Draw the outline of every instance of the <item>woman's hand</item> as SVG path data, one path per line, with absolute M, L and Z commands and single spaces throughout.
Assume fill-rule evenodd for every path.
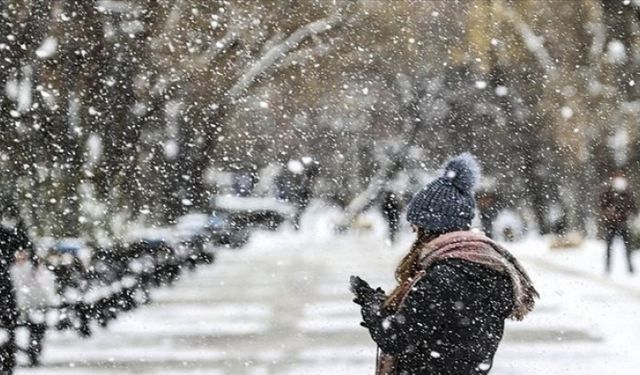
M 362 307 L 362 313 L 364 322 L 360 324 L 366 328 L 374 316 L 380 316 L 380 311 L 386 299 L 385 291 L 380 288 L 373 289 L 366 281 L 357 276 L 351 276 L 350 281 L 350 291 L 355 294 L 354 302 Z
M 371 299 L 372 296 L 375 292 L 373 288 L 364 280 L 357 276 L 350 276 L 350 291 L 357 297 L 353 300 L 356 304 L 363 305 L 367 301 Z
M 356 297 L 353 302 L 362 306 L 363 305 L 372 302 L 383 302 L 386 298 L 385 292 L 379 287 L 374 289 L 364 280 L 357 276 L 350 276 L 350 290 Z

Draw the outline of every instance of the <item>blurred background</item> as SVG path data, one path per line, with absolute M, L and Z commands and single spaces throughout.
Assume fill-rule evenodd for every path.
M 551 248 L 581 248 L 597 258 L 567 253 L 544 258 L 577 265 L 594 277 L 601 277 L 601 193 L 617 178 L 631 194 L 627 211 L 634 211 L 634 187 L 640 185 L 640 0 L 631 0 L 248 0 L 0 0 L 0 208 L 9 228 L 19 228 L 26 259 L 54 271 L 57 284 L 49 305 L 62 312 L 53 325 L 60 330 L 73 329 L 88 337 L 92 321 L 106 325 L 111 310 L 126 311 L 150 299 L 149 289 L 172 283 L 184 268 L 213 263 L 218 248 L 250 246 L 245 256 L 222 255 L 238 267 L 256 258 L 268 261 L 259 242 L 323 249 L 336 241 L 359 249 L 350 255 L 326 253 L 327 263 L 341 255 L 355 273 L 366 246 L 377 249 L 370 269 L 380 269 L 391 281 L 393 263 L 410 242 L 402 212 L 411 195 L 437 174 L 438 167 L 449 156 L 468 150 L 477 156 L 483 170 L 477 198 L 480 211 L 476 225 L 501 240 L 517 242 L 541 274 L 558 266 L 543 266 L 535 256 Z M 277 259 L 303 271 L 312 263 L 306 256 L 277 253 Z M 231 265 L 228 272 L 204 274 L 219 286 L 240 277 Z M 626 279 L 614 289 L 626 297 L 637 296 L 637 279 Z M 640 242 L 640 223 L 629 213 L 633 247 Z M 561 327 L 539 340 L 566 338 L 567 327 Z M 560 316 L 552 303 L 545 324 Z M 364 367 L 338 368 L 337 372 L 360 373 Z M 342 272 L 328 292 L 342 289 Z M 611 301 L 597 297 L 600 314 Z M 174 296 L 160 295 L 160 300 L 178 303 Z M 608 342 L 598 334 L 585 342 Z M 344 325 L 357 325 L 356 313 Z M 278 265 L 272 267 L 264 276 L 277 274 Z M 503 373 L 521 373 L 512 368 L 502 368 Z M 239 364 L 227 373 L 241 373 Z M 219 314 L 235 314 L 235 307 Z
M 540 232 L 550 230 L 549 213 L 557 207 L 565 213 L 570 227 L 588 230 L 593 205 L 589 199 L 577 201 L 576 197 L 591 196 L 614 170 L 623 168 L 636 183 L 638 157 L 638 34 L 640 5 L 634 0 L 536 1 L 479 0 L 459 1 L 54 1 L 2 1 L 0 53 L 2 169 L 1 185 L 5 195 L 18 201 L 28 222 L 39 235 L 75 235 L 100 231 L 112 234 L 114 217 L 164 223 L 192 209 L 206 209 L 217 192 L 216 175 L 220 172 L 242 172 L 257 180 L 263 168 L 307 156 L 318 164 L 317 196 L 344 207 L 371 185 L 407 174 L 398 187 L 408 191 L 420 185 L 411 171 L 437 167 L 446 155 L 467 149 L 479 156 L 487 176 L 493 176 L 507 204 L 529 209 Z

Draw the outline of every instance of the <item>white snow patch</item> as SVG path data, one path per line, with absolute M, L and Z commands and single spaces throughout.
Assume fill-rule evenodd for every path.
M 179 146 L 175 140 L 169 140 L 165 142 L 164 147 L 164 153 L 166 157 L 170 159 L 174 159 L 178 154 L 179 150 Z
M 362 329 L 358 320 L 354 318 L 346 319 L 340 319 L 333 317 L 331 318 L 314 318 L 300 322 L 297 325 L 300 330 L 304 332 L 313 333 L 342 332 L 346 332 L 361 331 Z
M 274 211 L 286 216 L 294 215 L 295 211 L 293 206 L 285 202 L 279 201 L 274 198 L 264 197 L 240 197 L 229 195 L 215 197 L 215 207 L 221 209 L 232 211 Z
M 89 157 L 91 161 L 95 163 L 99 160 L 102 153 L 102 140 L 100 136 L 94 133 L 88 137 L 87 142 L 87 148 L 89 152 Z
M 612 39 L 607 45 L 607 56 L 610 63 L 615 64 L 620 64 L 624 63 L 627 59 L 626 48 L 623 42 L 617 39 Z
M 561 109 L 561 114 L 564 119 L 569 119 L 572 117 L 573 117 L 574 112 L 572 108 L 567 106 L 563 106 Z
M 30 108 L 32 104 L 32 84 L 31 80 L 32 70 L 30 66 L 26 66 L 22 69 L 24 78 L 20 83 L 19 88 L 17 100 L 17 107 L 18 111 L 22 113 L 26 113 Z
M 483 80 L 479 80 L 475 82 L 475 86 L 477 89 L 481 89 L 481 90 L 486 88 L 487 86 L 487 82 Z
M 6 82 L 5 87 L 5 93 L 8 97 L 12 99 L 16 99 L 18 95 L 18 81 L 15 79 L 11 79 Z
M 9 333 L 7 330 L 0 328 L 0 345 L 4 344 L 5 343 L 9 340 Z
M 51 58 L 56 52 L 58 46 L 58 42 L 56 38 L 52 36 L 48 36 L 42 43 L 36 51 L 36 56 L 41 59 Z
M 298 160 L 289 160 L 287 164 L 287 169 L 291 172 L 296 174 L 300 174 L 303 173 L 304 169 L 304 165 Z
M 301 351 L 298 357 L 304 360 L 322 361 L 331 362 L 337 360 L 346 360 L 355 359 L 370 360 L 371 358 L 375 358 L 375 349 L 373 345 L 368 346 L 330 346 L 332 347 L 324 346 L 320 346 L 308 349 L 305 349 Z
M 305 316 L 332 315 L 354 315 L 356 305 L 346 304 L 342 301 L 327 301 L 323 302 L 319 302 L 305 305 L 303 310 Z
M 497 96 L 502 97 L 507 95 L 509 91 L 507 87 L 501 85 L 496 87 L 495 92 Z

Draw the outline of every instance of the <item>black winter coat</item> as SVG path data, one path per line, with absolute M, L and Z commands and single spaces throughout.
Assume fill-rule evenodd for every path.
M 633 215 L 637 210 L 634 197 L 629 190 L 616 191 L 616 190 L 610 187 L 601 194 L 599 203 L 601 212 L 601 220 L 607 227 L 623 225 L 628 221 L 629 217 Z
M 509 277 L 482 265 L 459 259 L 450 259 L 436 263 L 427 270 L 427 274 L 415 284 L 398 310 L 394 313 L 384 311 L 366 324 L 373 339 L 383 352 L 396 357 L 396 373 L 403 375 L 452 375 L 487 374 L 503 334 L 505 320 L 511 313 L 513 306 L 513 290 Z

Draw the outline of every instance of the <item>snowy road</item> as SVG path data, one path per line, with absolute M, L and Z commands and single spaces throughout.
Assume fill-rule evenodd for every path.
M 391 286 L 392 269 L 403 251 L 408 247 L 409 236 L 391 250 L 377 234 L 350 235 L 337 238 L 287 234 L 258 234 L 246 249 L 222 251 L 216 263 L 186 276 L 174 287 L 156 292 L 153 304 L 122 317 L 107 330 L 97 330 L 93 338 L 82 340 L 72 333 L 50 335 L 41 369 L 20 369 L 17 375 L 74 374 L 362 374 L 373 373 L 374 348 L 366 332 L 359 325 L 358 311 L 347 291 L 348 276 L 354 272 L 387 289 Z M 620 284 L 588 273 L 565 268 L 523 249 L 521 256 L 527 265 L 543 296 L 538 308 L 526 321 L 509 323 L 503 344 L 497 356 L 493 374 L 582 374 L 636 374 L 640 361 L 635 355 L 639 343 L 640 324 L 634 312 L 640 311 L 640 285 L 635 281 Z M 514 253 L 519 254 L 519 246 L 526 247 L 532 244 L 516 245 Z

